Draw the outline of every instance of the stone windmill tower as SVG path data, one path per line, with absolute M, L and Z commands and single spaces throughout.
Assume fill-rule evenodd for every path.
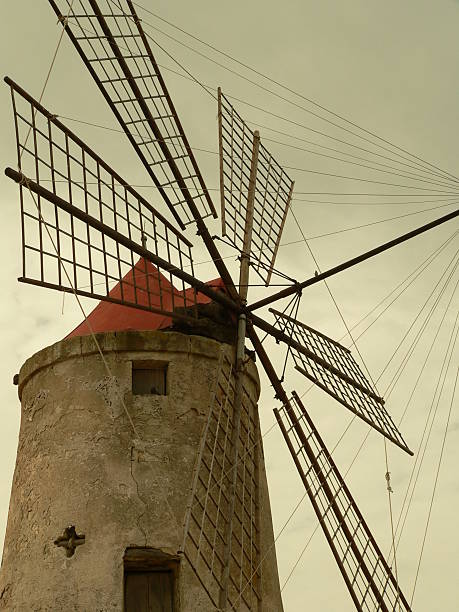
M 11 79 L 5 79 L 11 90 L 17 140 L 17 170 L 7 167 L 6 174 L 19 184 L 22 230 L 23 273 L 20 281 L 102 301 L 68 338 L 36 354 L 22 368 L 17 379 L 23 415 L 0 583 L 0 608 L 13 610 L 154 611 L 282 611 L 257 407 L 259 380 L 254 360 L 255 352 L 281 405 L 274 413 L 293 460 L 357 610 L 410 610 L 410 606 L 308 412 L 295 392 L 288 396 L 257 330 L 285 345 L 299 372 L 408 454 L 412 454 L 372 382 L 368 380 L 346 347 L 294 318 L 304 289 L 458 216 L 458 210 L 299 283 L 274 267 L 295 184 L 219 89 L 218 102 L 222 240 L 237 252 L 241 264 L 236 285 L 207 226 L 216 212 L 150 46 L 131 0 L 78 0 L 48 0 L 151 179 L 157 199 L 168 207 L 174 225 L 83 141 Z M 206 284 L 195 276 L 190 240 L 181 232 L 193 227 L 214 265 L 220 279 Z M 267 287 L 275 274 L 283 279 L 286 288 L 248 304 L 249 271 L 256 273 Z M 284 311 L 272 310 L 274 325 L 255 311 L 290 296 Z M 255 351 L 245 349 L 247 338 Z
M 0 610 L 58 610 L 197 611 L 214 610 L 211 599 L 218 600 L 228 566 L 227 587 L 230 599 L 247 582 L 238 609 L 282 610 L 257 406 L 260 388 L 256 366 L 248 355 L 246 360 L 243 409 L 239 435 L 242 452 L 237 474 L 231 557 L 227 561 L 228 516 L 231 503 L 231 463 L 235 376 L 233 371 L 235 328 L 224 324 L 216 306 L 202 295 L 198 330 L 173 327 L 171 318 L 110 303 L 100 303 L 86 320 L 65 339 L 33 355 L 22 367 L 17 380 L 22 413 L 18 453 L 7 528 L 0 585 Z M 145 275 L 135 289 L 147 296 Z M 123 280 L 124 286 L 132 286 L 132 271 Z M 115 296 L 120 289 L 119 284 L 110 295 Z

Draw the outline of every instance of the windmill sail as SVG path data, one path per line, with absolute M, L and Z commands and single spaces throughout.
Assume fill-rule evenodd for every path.
M 171 313 L 174 309 L 193 306 L 196 302 L 195 291 L 189 291 L 190 284 L 178 278 L 178 272 L 193 274 L 191 243 L 82 141 L 8 77 L 6 81 L 11 87 L 17 142 L 19 172 L 14 177 L 21 183 L 20 190 L 23 243 L 23 281 L 103 299 L 158 312 Z M 130 248 L 130 244 L 145 247 L 158 258 L 154 265 L 144 259 L 137 261 L 141 253 Z M 38 194 L 35 201 L 31 198 L 28 186 Z M 68 206 L 66 211 L 59 205 L 61 201 Z M 80 218 L 68 211 L 73 208 Z M 117 286 L 119 290 L 113 294 L 112 289 Z M 111 230 L 111 237 L 103 228 Z M 117 237 L 124 237 L 124 245 Z
M 184 131 L 132 2 L 128 0 L 83 0 L 73 3 L 68 0 L 48 0 L 84 62 L 168 206 L 182 229 L 194 220 L 195 214 L 203 218 L 217 215 Z
M 291 401 L 279 410 L 275 409 L 275 414 L 296 466 L 352 598 L 358 610 L 372 612 L 376 610 L 391 612 L 396 610 L 409 611 L 410 607 L 399 587 L 395 578 L 324 443 L 321 438 L 298 396 L 294 393 Z
M 200 447 L 184 529 L 183 552 L 216 608 L 219 608 L 219 595 L 224 583 L 225 564 L 224 558 L 230 511 L 230 494 L 232 487 L 232 441 L 235 424 L 235 397 L 233 364 L 222 351 L 220 358 L 212 402 L 202 431 Z M 237 492 L 231 532 L 232 543 L 229 569 L 228 602 L 232 609 L 252 611 L 258 611 L 261 598 L 260 520 L 259 483 L 259 468 L 260 438 L 258 415 L 256 405 L 245 391 L 243 396 L 239 436 L 240 454 L 237 464 Z
M 376 394 L 349 350 L 337 342 L 301 322 L 273 309 L 269 309 L 276 317 L 275 326 L 291 339 L 290 349 L 297 370 L 347 408 L 408 453 L 412 453 L 385 408 L 383 399 Z
M 243 248 L 247 208 L 247 197 L 250 186 L 253 133 L 219 89 L 219 142 L 222 233 L 239 251 Z M 266 148 L 260 143 L 258 149 L 253 217 L 252 241 L 250 257 L 251 266 L 259 275 L 265 283 L 269 285 L 292 195 L 294 183 Z

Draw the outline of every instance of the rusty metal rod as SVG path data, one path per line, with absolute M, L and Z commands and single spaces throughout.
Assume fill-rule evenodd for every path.
M 293 284 L 292 286 L 287 288 L 256 302 L 248 307 L 248 311 L 253 311 L 273 303 L 281 299 L 302 291 L 303 289 L 321 281 L 358 264 L 412 238 L 451 220 L 459 216 L 459 209 L 456 210 L 433 221 L 417 228 L 377 247 L 358 256 L 353 258 L 302 282 Z

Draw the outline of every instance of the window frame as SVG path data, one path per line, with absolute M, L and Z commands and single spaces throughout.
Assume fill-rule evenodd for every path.
M 167 396 L 169 393 L 169 379 L 168 375 L 169 371 L 169 361 L 159 360 L 145 359 L 147 360 L 133 360 L 131 363 L 131 391 L 134 396 Z M 136 392 L 135 373 L 140 371 L 145 372 L 149 371 L 154 372 L 162 372 L 163 376 L 163 381 L 162 383 L 164 392 L 153 393 L 143 392 Z

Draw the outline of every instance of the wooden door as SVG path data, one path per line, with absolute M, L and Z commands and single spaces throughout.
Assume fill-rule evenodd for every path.
M 125 573 L 125 612 L 174 612 L 173 593 L 174 584 L 173 573 L 170 571 L 150 571 L 148 572 L 137 571 Z

